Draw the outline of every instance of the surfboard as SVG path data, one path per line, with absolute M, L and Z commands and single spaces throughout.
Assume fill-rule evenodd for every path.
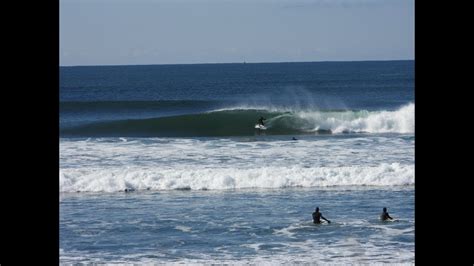
M 267 129 L 264 125 L 256 124 L 255 127 L 256 129 L 265 130 Z
M 314 223 L 311 219 L 311 222 L 310 223 L 314 225 L 326 225 L 331 224 L 326 221 L 324 220 L 321 220 L 319 224 L 318 223 Z
M 384 220 L 378 219 L 382 222 L 397 222 L 400 220 L 396 219 L 391 219 L 393 220 L 389 219 Z

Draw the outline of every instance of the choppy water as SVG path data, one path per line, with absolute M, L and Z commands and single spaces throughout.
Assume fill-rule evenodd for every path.
M 156 263 L 197 263 L 201 264 L 222 263 L 240 264 L 253 263 L 261 264 L 302 263 L 414 263 L 414 187 L 402 188 L 340 187 L 323 189 L 310 188 L 206 191 L 177 191 L 92 194 L 73 194 L 63 195 L 61 203 L 61 262 Z M 310 219 L 316 205 L 331 224 L 314 225 Z M 385 205 L 396 222 L 380 222 L 378 216 Z

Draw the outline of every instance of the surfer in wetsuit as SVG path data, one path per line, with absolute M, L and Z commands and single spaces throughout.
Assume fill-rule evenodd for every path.
M 387 211 L 387 208 L 385 207 L 383 208 L 383 212 L 380 216 L 380 219 L 383 221 L 389 220 L 387 219 L 393 220 L 392 216 L 391 218 Z
M 331 222 L 324 217 L 322 215 L 319 211 L 319 207 L 316 207 L 315 212 L 312 213 L 313 221 L 314 224 L 320 224 L 321 222 L 320 218 L 321 219 L 322 219 L 328 222 L 329 223 Z
M 262 117 L 261 116 L 259 120 L 258 118 L 258 124 L 264 126 L 264 122 L 262 121 L 266 120 L 266 119 Z

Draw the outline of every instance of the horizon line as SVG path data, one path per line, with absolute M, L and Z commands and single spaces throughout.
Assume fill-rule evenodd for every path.
M 313 61 L 286 61 L 264 62 L 245 62 L 247 61 L 239 62 L 230 62 L 218 63 L 214 62 L 202 63 L 175 63 L 153 64 L 109 64 L 87 65 L 59 65 L 59 67 L 83 67 L 106 66 L 154 66 L 177 65 L 195 65 L 218 64 L 268 64 L 291 63 L 319 63 L 342 62 L 370 62 L 393 61 L 413 61 L 416 59 L 390 59 L 372 60 L 335 60 Z

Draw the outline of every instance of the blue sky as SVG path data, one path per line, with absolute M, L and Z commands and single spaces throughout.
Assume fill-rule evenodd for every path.
M 237 1 L 221 0 L 60 0 L 60 66 L 79 65 L 116 65 L 205 63 L 256 62 L 344 61 L 414 59 L 414 0 L 243 0 Z

